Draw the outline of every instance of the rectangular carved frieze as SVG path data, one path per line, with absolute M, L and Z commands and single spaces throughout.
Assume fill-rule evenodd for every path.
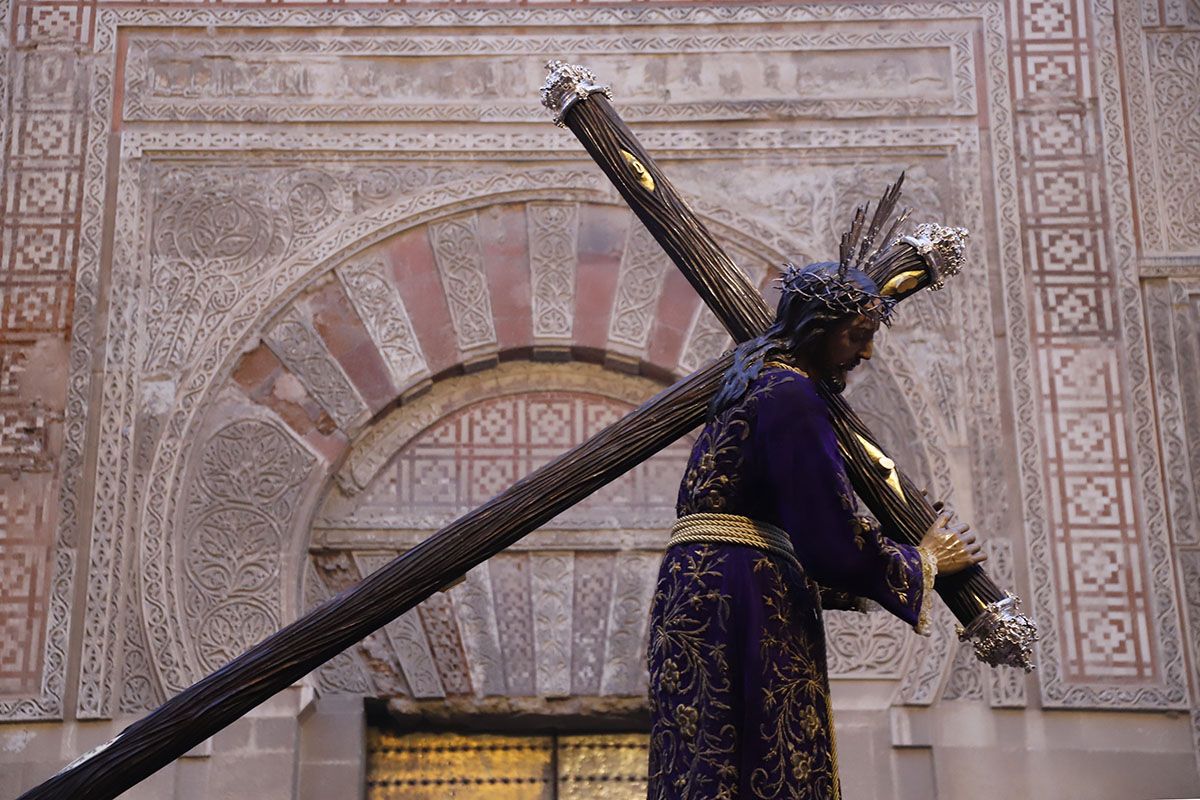
M 567 553 L 535 553 L 530 555 L 530 581 L 533 621 L 536 689 L 538 695 L 551 697 L 571 695 L 572 610 L 574 589 L 574 555 Z
M 315 119 L 508 122 L 545 120 L 534 92 L 516 93 L 512 87 L 536 87 L 543 81 L 546 54 L 586 53 L 588 67 L 620 86 L 623 114 L 632 120 L 668 116 L 711 119 L 758 117 L 970 114 L 975 112 L 974 54 L 970 32 L 954 27 L 916 25 L 882 30 L 873 25 L 845 25 L 833 28 L 791 23 L 772 33 L 711 33 L 653 30 L 644 34 L 591 32 L 548 35 L 406 33 L 397 35 L 340 37 L 263 34 L 200 39 L 139 36 L 131 42 L 124 113 L 129 120 L 311 121 Z
M 679 372 L 690 373 L 711 360 L 719 356 L 723 351 L 732 346 L 732 339 L 711 310 L 702 305 L 697 311 L 690 328 L 679 364 Z
M 622 552 L 617 555 L 613 594 L 609 612 L 608 634 L 600 687 L 601 695 L 642 695 L 647 689 L 646 646 L 648 612 L 655 589 L 657 571 L 661 556 L 661 552 Z
M 460 629 L 466 657 L 476 695 L 504 695 L 506 691 L 503 657 L 499 644 L 499 637 L 490 572 L 484 563 L 468 572 L 463 582 L 449 590 Z
M 1147 42 L 1149 85 L 1152 90 L 1154 143 L 1159 163 L 1146 165 L 1147 171 L 1157 175 L 1158 203 L 1163 213 L 1161 223 L 1167 252 L 1200 253 L 1200 205 L 1195 200 L 1200 181 L 1200 89 L 1200 35 L 1195 32 L 1149 35 Z
M 643 355 L 651 333 L 655 313 L 667 272 L 672 266 L 669 258 L 643 225 L 635 221 L 630 226 L 617 280 L 617 293 L 612 312 L 608 336 L 610 345 L 614 350 L 637 356 Z
M 429 238 L 445 292 L 459 349 L 465 358 L 493 348 L 498 344 L 488 285 L 481 253 L 477 216 L 473 215 L 429 225 Z

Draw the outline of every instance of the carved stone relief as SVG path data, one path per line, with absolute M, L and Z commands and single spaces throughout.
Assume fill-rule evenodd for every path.
M 505 656 L 505 674 L 508 694 L 519 696 L 535 696 L 535 666 L 532 611 L 528 553 L 501 553 L 488 562 L 492 577 L 498 629 L 502 651 Z
M 1194 523 L 1200 518 L 1200 498 L 1197 494 L 1194 477 L 1200 462 L 1200 357 L 1200 280 L 1170 280 L 1145 282 L 1150 345 L 1156 368 L 1156 395 L 1166 471 L 1165 475 L 1171 509 L 1175 571 L 1184 596 L 1189 656 L 1193 662 L 1200 654 L 1200 536 Z M 1199 741 L 1200 698 L 1191 697 L 1193 728 Z
M 481 351 L 496 347 L 497 339 L 489 292 L 480 249 L 477 217 L 471 216 L 437 223 L 429 227 L 429 236 L 448 302 L 459 349 L 465 360 L 469 360 Z
M 533 331 L 535 345 L 552 346 L 568 346 L 571 342 L 576 299 L 575 294 L 575 277 L 577 270 L 578 207 L 574 204 L 554 203 L 531 203 L 527 210 L 529 230 Z
M 935 702 L 954 663 L 956 654 L 955 620 L 950 611 L 941 603 L 936 603 L 933 611 L 929 638 L 919 642 L 913 647 L 912 654 L 902 676 L 897 696 L 898 703 L 905 705 L 930 706 Z
M 1165 475 L 1175 545 L 1200 545 L 1200 495 L 1194 478 L 1200 465 L 1200 457 L 1195 442 L 1200 441 L 1200 416 L 1194 404 L 1200 396 L 1194 385 L 1200 368 L 1200 352 L 1195 327 L 1200 323 L 1187 282 L 1174 280 L 1143 281 L 1149 330 L 1149 343 L 1156 366 L 1155 392 L 1164 458 Z
M 280 262 L 261 262 L 254 272 L 264 280 L 245 288 L 235 309 L 220 311 L 225 300 L 219 295 L 205 307 L 216 314 L 198 317 L 188 310 L 172 310 L 191 331 L 180 339 L 193 349 L 186 357 L 168 347 L 160 348 L 159 365 L 188 363 L 195 369 L 180 380 L 179 406 L 166 419 L 162 443 L 155 454 L 146 508 L 164 508 L 163 514 L 147 511 L 146 563 L 161 563 L 161 557 L 171 552 L 164 535 L 173 525 L 172 485 L 178 484 L 177 465 L 187 457 L 189 439 L 220 384 L 231 353 L 286 301 L 305 277 L 344 261 L 344 256 L 372 241 L 378 241 L 400 226 L 411 226 L 424 215 L 445 217 L 447 208 L 466 199 L 466 206 L 454 209 L 461 219 L 486 196 L 524 192 L 540 193 L 539 200 L 578 200 L 604 193 L 603 181 L 597 181 L 590 164 L 584 169 L 529 169 L 517 175 L 487 174 L 492 165 L 474 155 L 481 150 L 544 155 L 568 151 L 577 159 L 576 145 L 556 131 L 537 129 L 534 133 L 511 135 L 467 130 L 438 140 L 448 158 L 473 160 L 464 166 L 410 167 L 379 161 L 348 166 L 344 158 L 305 173 L 291 166 L 275 170 L 262 184 L 277 229 L 291 232 L 292 242 Z M 943 129 L 898 126 L 892 129 L 855 131 L 847 129 L 795 130 L 774 129 L 749 131 L 715 130 L 703 136 L 650 130 L 644 140 L 653 149 L 669 150 L 682 159 L 739 159 L 743 153 L 775 151 L 790 159 L 803 150 L 862 154 L 864 148 L 935 147 L 961 154 L 973 165 L 969 138 Z M 383 152 L 391 163 L 428 146 L 423 134 L 401 131 L 384 134 L 373 131 L 350 134 L 328 131 L 263 132 L 259 131 L 190 130 L 183 128 L 166 132 L 150 130 L 126 131 L 126 165 L 148 164 L 148 174 L 157 174 L 148 152 L 163 165 L 164 152 L 181 151 L 189 161 L 203 151 L 254 148 L 279 152 L 308 149 Z M 953 107 L 972 114 L 975 85 L 972 33 L 967 32 L 981 14 L 984 20 L 984 39 L 989 53 L 1001 50 L 1003 19 L 994 5 L 971 3 L 964 6 L 889 7 L 885 13 L 908 18 L 915 14 L 922 19 L 949 18 L 956 20 L 949 33 L 921 30 L 910 33 L 888 32 L 883 39 L 843 38 L 853 31 L 834 30 L 817 34 L 838 46 L 890 46 L 902 41 L 907 56 L 920 51 L 925 64 L 950 63 L 936 59 L 949 58 L 953 65 Z M 261 9 L 162 9 L 151 12 L 102 9 L 96 45 L 104 51 L 114 46 L 113 34 L 119 19 L 134 21 L 144 29 L 138 34 L 159 43 L 167 39 L 144 33 L 155 25 L 189 24 L 290 25 L 379 25 L 391 20 L 406 27 L 416 24 L 448 25 L 463 22 L 463 15 L 443 9 L 413 10 L 388 10 L 380 15 L 362 15 L 360 11 L 329 12 L 298 9 L 286 15 L 266 14 Z M 171 70 L 170 58 L 163 61 L 167 92 L 183 92 L 162 101 L 173 108 L 236 107 L 229 98 L 241 91 L 239 81 L 251 80 L 252 93 L 265 91 L 320 90 L 322 77 L 314 77 L 311 84 L 293 83 L 278 78 L 280 58 L 269 52 L 270 68 L 262 70 L 260 84 L 244 74 L 222 76 L 213 84 L 218 92 L 229 92 L 215 103 L 199 94 L 188 99 L 187 93 L 196 91 Z M 786 228 L 769 209 L 735 221 L 735 214 L 704 197 L 714 195 L 710 184 L 696 205 L 710 220 L 727 223 L 733 237 L 756 253 L 795 252 L 779 231 Z M 759 9 L 739 10 L 721 20 L 791 24 L 821 20 L 875 20 L 858 8 L 789 8 L 770 12 Z M 220 223 L 206 224 L 205 235 L 220 243 L 227 232 L 238 230 L 247 211 L 224 207 L 209 212 Z M 601 20 L 607 23 L 633 20 L 643 11 L 590 9 L 552 12 L 567 20 Z M 730 111 L 685 105 L 647 105 L 645 113 L 661 118 L 664 114 L 700 116 Z M 135 214 L 122 214 L 118 224 L 118 239 L 136 247 L 146 239 Z M 718 19 L 705 9 L 666 9 L 661 18 L 687 24 Z M 603 668 L 601 686 L 633 685 L 630 669 L 608 662 Z M 264 245 L 257 239 L 228 257 L 228 269 L 241 269 L 241 261 L 263 251 Z M 480 19 L 518 23 L 526 9 L 481 11 Z M 758 100 L 737 110 L 738 115 L 779 112 L 770 102 Z M 126 181 L 123 170 L 119 190 L 123 195 L 154 191 L 136 181 Z M 879 113 L 880 99 L 851 99 L 855 109 Z M 693 335 L 682 359 L 695 367 L 704 359 L 693 354 L 700 350 Z M 88 190 L 100 199 L 104 194 L 104 177 L 98 166 Z M 103 66 L 98 81 L 101 93 L 111 92 L 111 69 Z M 256 95 L 245 101 L 269 116 L 271 103 Z M 105 120 L 99 120 L 90 142 L 108 141 Z M 695 48 L 702 37 L 685 41 L 652 46 Z M 197 50 L 201 71 L 212 68 L 215 60 Z M 172 299 L 160 290 L 152 306 L 165 309 Z M 129 99 L 126 112 L 133 116 L 142 113 L 139 99 Z M 153 331 L 177 320 L 159 316 L 150 326 Z M 229 175 L 248 172 L 244 163 L 228 165 Z M 275 32 L 266 37 L 293 43 L 300 39 Z M 844 98 L 827 98 L 813 108 L 832 107 Z M 1004 75 L 1003 62 L 987 65 L 993 75 Z M 366 318 L 371 313 L 359 308 L 372 335 L 379 335 Z M 906 69 L 916 62 L 902 60 L 890 68 Z M 169 240 L 161 252 L 173 254 L 176 243 Z M 194 112 L 183 109 L 170 118 L 179 120 Z M 293 182 L 278 182 L 284 173 L 294 173 Z M 725 346 L 723 340 L 709 348 L 713 355 Z M 149 582 L 162 581 L 165 576 L 149 574 Z M 617 595 L 628 594 L 627 587 L 614 587 Z M 458 178 L 467 171 L 476 176 L 467 181 Z M 163 609 L 148 607 L 148 613 L 161 615 Z M 497 624 L 502 640 L 504 627 L 498 614 Z M 101 99 L 98 109 L 111 99 L 111 93 Z M 267 245 L 265 259 L 277 254 Z M 98 481 L 112 481 L 111 475 L 100 475 Z M 180 165 L 165 165 L 163 169 L 183 169 Z M 160 112 L 145 111 L 147 120 Z M 98 159 L 104 152 L 98 149 L 92 155 Z M 152 82 L 145 85 L 146 91 L 154 91 Z M 627 658 L 620 653 L 609 653 L 615 658 Z M 378 43 L 389 37 L 370 37 Z M 714 328 L 714 339 L 724 335 Z M 372 101 L 359 106 L 370 109 Z M 425 185 L 442 188 L 422 190 Z M 122 402 L 114 395 L 111 403 Z
M 765 248 L 755 248 L 756 250 L 763 251 L 765 252 L 770 250 L 770 248 L 769 247 Z M 742 226 L 744 230 L 750 226 Z
M 182 618 L 196 658 L 205 672 L 213 671 L 281 626 L 284 587 L 280 586 L 281 560 L 285 551 L 284 539 L 298 502 L 300 488 L 316 461 L 276 424 L 257 420 L 243 420 L 223 426 L 201 448 L 186 501 L 187 514 L 181 532 L 179 557 Z
M 599 694 L 604 655 L 604 646 L 608 638 L 608 613 L 614 580 L 616 553 L 576 552 L 574 560 L 575 583 L 572 607 L 573 611 L 571 661 L 571 693 L 580 696 L 594 696 Z
M 902 674 L 905 667 L 912 634 L 906 626 L 886 612 L 877 609 L 865 614 L 845 611 L 824 611 L 827 642 L 827 661 L 830 675 L 834 677 L 851 677 L 896 678 Z
M 572 630 L 573 615 L 572 611 L 575 582 L 573 553 L 530 554 L 530 584 L 532 597 L 535 668 L 535 684 L 538 696 L 563 697 L 571 694 Z
M 1122 348 L 1121 396 L 1109 398 L 1126 412 L 1136 496 L 1140 502 L 1137 551 L 1126 558 L 1145 561 L 1144 576 L 1150 594 L 1143 608 L 1131 601 L 1127 612 L 1154 637 L 1152 656 L 1158 675 L 1133 689 L 1115 681 L 1069 682 L 1063 679 L 1061 658 L 1071 645 L 1056 652 L 1052 646 L 1041 647 L 1048 667 L 1042 687 L 1043 702 L 1073 706 L 1099 705 L 1173 709 L 1185 705 L 1187 692 L 1183 648 L 1170 552 L 1166 504 L 1158 447 L 1142 299 L 1139 286 L 1129 151 L 1122 101 L 1120 66 L 1116 54 L 1122 34 L 1118 27 L 1113 2 L 1098 0 L 1091 5 L 1096 19 L 1094 49 L 1098 70 L 1097 94 L 1102 122 L 1103 174 L 1107 187 L 1106 251 L 1112 265 L 1115 293 L 1109 305 L 1118 316 Z M 1034 593 L 1045 592 L 1040 573 L 1046 565 L 1044 539 L 1036 538 L 1041 553 L 1030 551 Z M 1122 18 L 1134 20 L 1137 11 L 1124 0 L 1120 0 Z M 1121 657 L 1126 662 L 1133 647 L 1128 636 Z M 1093 579 L 1080 569 L 1075 577 L 1080 581 Z M 1072 627 L 1069 615 L 1063 615 L 1064 627 Z
M 667 271 L 674 268 L 669 258 L 640 221 L 634 221 L 630 226 L 617 280 L 617 294 L 610 320 L 609 335 L 610 349 L 634 356 L 643 356 L 649 338 L 655 312 Z
M 362 319 L 383 357 L 395 385 L 404 386 L 428 375 L 428 368 L 400 293 L 386 275 L 387 266 L 379 256 L 347 262 L 336 270 L 356 310 Z
M 503 656 L 500 650 L 499 637 L 490 571 L 486 563 L 468 572 L 463 582 L 449 590 L 462 635 L 463 643 L 475 693 L 481 696 L 505 695 L 507 688 L 505 684 Z
M 714 313 L 706 307 L 701 307 L 691 322 L 685 345 L 678 366 L 678 371 L 685 374 L 695 371 L 705 364 L 717 358 L 726 350 L 733 346 L 732 339 Z
M 293 169 L 216 163 L 203 166 L 165 163 L 144 177 L 146 192 L 155 199 L 151 222 L 150 282 L 146 312 L 150 340 L 145 350 L 143 369 L 154 372 L 184 365 L 193 353 L 199 334 L 219 326 L 249 289 L 287 258 L 313 242 L 320 233 L 345 218 L 394 202 L 412 189 L 444 183 L 463 173 L 452 168 L 405 166 L 383 163 L 331 164 L 318 169 L 296 164 Z
M 950 675 L 942 694 L 942 698 L 948 700 L 983 700 L 984 694 L 983 677 L 970 645 L 965 643 L 959 643 L 956 648 L 955 657 L 951 667 Z
M 281 258 L 292 240 L 292 219 L 273 206 L 270 189 L 260 175 L 200 173 L 186 168 L 166 171 L 158 177 L 151 263 L 152 278 L 147 313 L 152 320 L 172 320 L 178 324 L 149 327 L 151 335 L 143 366 L 150 372 L 181 364 L 189 354 L 195 332 L 211 324 L 211 315 L 229 311 L 239 294 L 241 278 Z
M 839 117 L 918 114 L 963 115 L 975 113 L 976 97 L 970 36 L 966 30 L 918 25 L 903 29 L 875 30 L 850 26 L 822 32 L 798 30 L 754 35 L 662 32 L 646 37 L 606 32 L 500 35 L 470 38 L 470 48 L 456 35 L 358 36 L 263 36 L 212 41 L 137 37 L 131 41 L 125 118 L 142 121 L 237 121 L 253 118 L 268 121 L 336 120 L 539 122 L 546 118 L 535 97 L 514 95 L 513 86 L 539 86 L 547 53 L 588 53 L 588 66 L 621 88 L 624 115 L 633 120 L 683 116 L 695 119 L 779 118 L 815 114 Z M 745 60 L 748 49 L 763 54 L 763 59 Z M 475 103 L 460 102 L 468 94 Z
M 609 632 L 600 683 L 600 695 L 645 695 L 648 685 L 646 651 L 648 610 L 653 595 L 661 553 L 619 553 L 607 628 Z
M 264 336 L 267 344 L 289 370 L 300 379 L 309 395 L 324 407 L 340 429 L 351 433 L 369 414 L 368 407 L 341 367 L 326 349 L 318 335 L 296 309 L 291 309 Z
M 1200 213 L 1195 199 L 1200 196 L 1200 93 L 1195 89 L 1200 83 L 1200 34 L 1194 32 L 1147 35 L 1148 82 L 1153 94 L 1153 117 L 1155 121 L 1160 199 L 1160 207 L 1167 210 L 1162 221 L 1167 249 L 1172 252 L 1200 253 Z

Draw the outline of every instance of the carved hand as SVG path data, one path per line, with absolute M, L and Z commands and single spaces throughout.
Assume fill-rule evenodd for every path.
M 946 510 L 941 512 L 938 517 L 925 533 L 919 547 L 933 554 L 936 560 L 938 575 L 951 575 L 983 561 L 987 558 L 973 533 L 968 533 L 970 526 L 962 522 L 956 522 L 954 512 Z

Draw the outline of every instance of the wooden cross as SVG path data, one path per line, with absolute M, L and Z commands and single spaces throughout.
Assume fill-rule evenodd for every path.
M 655 396 L 621 420 L 552 461 L 338 595 L 266 639 L 129 726 L 113 740 L 76 760 L 50 779 L 22 795 L 19 800 L 109 799 L 123 792 L 343 651 L 704 422 L 708 404 L 733 359 L 727 354 Z M 668 254 L 739 342 L 758 335 L 769 325 L 772 316 L 754 286 L 720 248 L 607 102 L 606 91 L 587 70 L 554 62 L 542 99 L 557 115 L 556 121 L 573 131 Z M 891 538 L 915 543 L 937 515 L 915 485 L 883 455 L 872 434 L 839 395 L 824 392 L 853 485 Z M 1015 611 L 1014 602 L 977 567 L 937 581 L 937 590 L 976 642 L 976 653 L 986 661 L 1027 667 L 1033 626 Z
M 542 90 L 543 104 L 556 114 L 556 123 L 571 130 L 735 340 L 741 342 L 761 334 L 770 325 L 772 315 L 756 288 L 716 242 L 609 103 L 611 92 L 586 68 L 553 60 L 546 65 L 550 73 Z M 938 515 L 921 490 L 884 453 L 869 430 L 841 395 L 820 384 L 853 488 L 878 519 L 884 532 L 892 539 L 916 545 Z M 961 623 L 960 637 L 974 640 L 976 656 L 993 666 L 1006 665 L 1032 670 L 1031 652 L 1037 629 L 1019 611 L 1019 600 L 1001 591 L 978 564 L 956 574 L 937 578 L 936 590 Z M 930 266 L 920 278 L 892 296 L 898 301 L 924 288 L 940 288 L 943 276 Z

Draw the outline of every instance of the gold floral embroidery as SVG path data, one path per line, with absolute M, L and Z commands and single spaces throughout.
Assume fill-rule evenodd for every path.
M 776 372 L 756 381 L 740 402 L 727 409 L 704 427 L 693 448 L 693 459 L 685 473 L 677 511 L 678 515 L 707 512 L 723 512 L 738 491 L 743 462 L 742 450 L 752 431 L 751 421 L 758 401 L 772 392 L 780 385 L 795 380 L 794 372 Z
M 828 800 L 840 797 L 832 726 L 817 583 L 786 569 L 764 554 L 751 562 L 766 614 L 758 644 L 764 671 L 755 681 L 760 683 L 756 729 L 734 729 L 738 714 L 731 704 L 741 684 L 732 685 L 735 669 L 726 645 L 732 634 L 733 598 L 719 590 L 727 563 L 727 550 L 704 545 L 694 549 L 672 548 L 654 602 L 650 639 L 651 695 L 656 720 L 651 739 L 650 786 L 652 800 L 671 798 L 731 798 L 747 796 L 769 800 Z M 762 755 L 748 776 L 739 774 L 739 749 L 748 745 Z M 696 596 L 704 599 L 698 608 L 692 601 Z
M 794 619 L 798 601 L 790 593 L 804 590 L 788 584 L 778 566 L 764 556 L 755 562 L 755 573 L 765 573 L 768 591 L 765 601 L 769 613 L 760 644 L 764 661 L 773 665 L 773 673 L 762 689 L 763 725 L 759 735 L 768 745 L 766 763 L 751 774 L 751 785 L 757 798 L 795 798 L 799 800 L 827 800 L 840 796 L 832 737 L 831 710 L 824 661 L 824 643 L 819 611 L 811 622 Z M 809 586 L 806 591 L 814 592 L 815 587 Z
M 877 523 L 868 517 L 856 516 L 854 520 L 854 541 L 860 551 L 870 548 L 878 552 L 885 559 L 884 582 L 898 603 L 905 608 L 912 608 L 918 611 L 918 621 L 915 628 L 918 633 L 925 634 L 933 583 L 933 578 L 927 574 L 928 566 L 921 557 L 922 578 L 920 588 L 921 596 L 918 603 L 912 578 L 915 565 L 902 547 L 881 533 Z M 926 623 L 921 622 L 921 614 L 925 615 Z
M 711 587 L 719 583 L 725 558 L 718 549 L 705 545 L 692 551 L 676 548 L 668 552 L 669 564 L 654 596 L 648 658 L 651 665 L 651 700 L 654 707 L 671 713 L 658 715 L 651 736 L 651 785 L 657 787 L 657 797 L 669 797 L 663 778 L 675 774 L 674 788 L 681 797 L 736 797 L 738 776 L 733 756 L 736 751 L 737 732 L 731 724 L 703 725 L 705 719 L 719 720 L 729 717 L 731 688 L 726 647 L 731 597 Z M 717 786 L 709 775 L 717 775 Z
M 668 693 L 674 694 L 678 692 L 679 686 L 680 674 L 678 668 L 673 660 L 669 658 L 663 661 L 659 678 L 662 686 Z
M 697 730 L 698 712 L 694 707 L 683 704 L 677 704 L 675 711 L 675 720 L 679 728 L 681 734 L 685 737 L 690 739 L 695 737 Z

